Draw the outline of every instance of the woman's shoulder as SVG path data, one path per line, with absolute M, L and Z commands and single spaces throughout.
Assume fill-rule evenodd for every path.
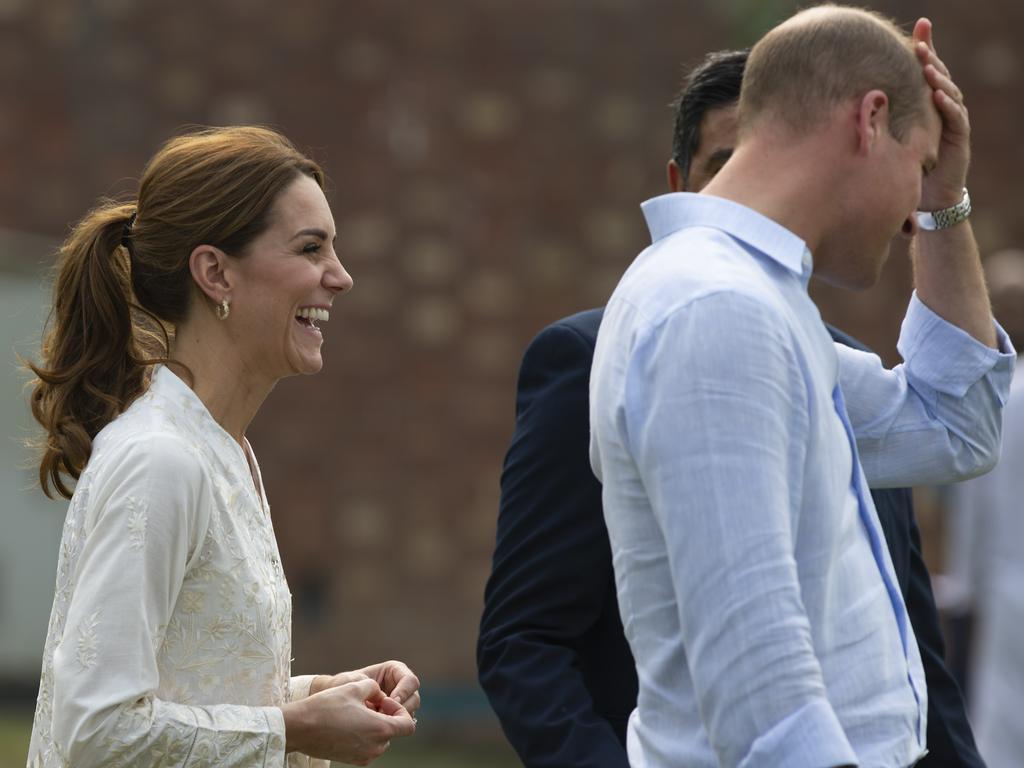
M 190 563 L 205 539 L 214 505 L 211 478 L 204 461 L 185 431 L 145 402 L 144 396 L 98 433 L 94 441 L 92 454 L 72 496 L 66 525 L 76 526 L 86 537 L 127 536 L 127 542 L 159 540 L 168 546 L 182 546 Z
M 212 483 L 205 461 L 188 436 L 171 421 L 143 403 L 137 402 L 98 433 L 86 469 L 77 485 L 71 505 L 81 517 L 85 530 L 94 530 L 102 520 L 113 521 L 123 518 L 131 525 L 132 515 L 143 515 L 156 530 L 175 531 L 189 536 L 190 552 L 194 552 L 205 534 L 212 508 Z
M 127 465 L 148 467 L 163 474 L 178 475 L 183 482 L 191 477 L 198 479 L 204 474 L 204 465 L 195 440 L 178 420 L 150 393 L 145 393 L 123 413 L 103 428 L 94 439 L 92 453 L 87 470 L 92 469 L 93 473 Z

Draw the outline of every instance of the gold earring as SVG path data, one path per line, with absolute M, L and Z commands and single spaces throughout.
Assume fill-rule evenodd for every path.
M 217 317 L 222 321 L 227 319 L 230 313 L 230 305 L 225 297 L 216 308 Z

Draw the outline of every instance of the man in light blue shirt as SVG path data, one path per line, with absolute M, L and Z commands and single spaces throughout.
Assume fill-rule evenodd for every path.
M 889 22 L 864 11 L 826 6 L 802 12 L 769 33 L 751 52 L 740 101 L 740 138 L 734 154 L 701 195 L 671 194 L 643 204 L 654 243 L 629 268 L 608 303 L 598 338 L 591 380 L 591 463 L 601 482 L 624 627 L 637 663 L 639 694 L 626 739 L 633 767 L 689 766 L 909 766 L 925 752 L 926 687 L 918 652 L 867 488 L 947 481 L 990 469 L 998 450 L 1001 406 L 1012 374 L 1013 349 L 992 320 L 970 225 L 964 184 L 969 156 L 969 128 L 962 96 L 931 47 L 931 25 L 921 19 L 910 41 Z M 892 237 L 901 230 L 914 238 L 915 292 L 898 345 L 906 363 L 888 372 L 875 356 L 834 346 L 805 290 L 811 273 L 842 286 L 865 287 L 876 281 Z

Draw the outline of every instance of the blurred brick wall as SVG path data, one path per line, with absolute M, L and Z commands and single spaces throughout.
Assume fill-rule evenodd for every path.
M 0 226 L 59 237 L 99 195 L 131 190 L 143 163 L 162 141 L 186 125 L 260 122 L 277 126 L 327 167 L 342 259 L 355 278 L 356 289 L 337 305 L 325 333 L 325 370 L 317 377 L 281 382 L 252 427 L 295 600 L 296 671 L 337 669 L 395 656 L 409 660 L 426 679 L 459 684 L 473 681 L 475 632 L 493 539 L 501 459 L 512 428 L 515 376 L 521 351 L 537 329 L 563 315 L 602 303 L 646 237 L 637 203 L 663 191 L 671 125 L 670 102 L 683 69 L 710 49 L 743 45 L 792 8 L 788 2 L 664 0 L 300 0 L 0 1 Z M 1024 26 L 1024 7 L 1009 1 L 965 5 L 947 0 L 930 3 L 941 52 L 969 96 L 976 155 L 971 180 L 975 227 L 985 250 L 1024 242 L 1021 178 L 1022 60 L 1011 32 Z M 896 330 L 910 290 L 906 256 L 896 251 L 880 288 L 853 295 L 815 287 L 823 312 L 893 360 Z M 907 22 L 923 9 L 891 1 L 876 6 Z

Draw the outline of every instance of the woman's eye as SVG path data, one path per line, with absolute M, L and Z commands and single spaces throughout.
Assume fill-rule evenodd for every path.
M 303 247 L 302 252 L 306 254 L 314 254 L 318 252 L 321 248 L 321 244 L 317 243 L 309 243 Z

